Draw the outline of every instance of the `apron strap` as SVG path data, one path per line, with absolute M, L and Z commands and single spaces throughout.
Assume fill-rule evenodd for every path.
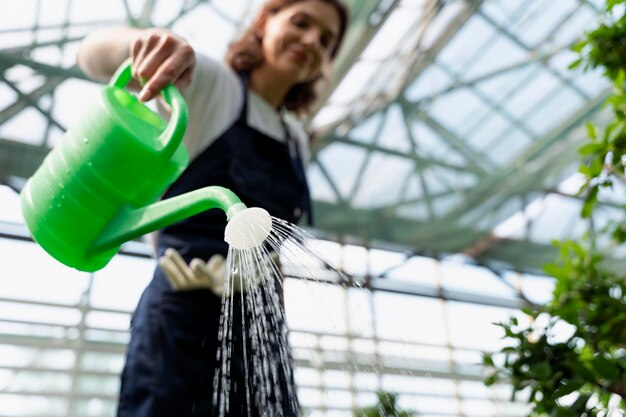
M 304 171 L 303 162 L 297 141 L 292 135 L 290 130 L 284 119 L 281 110 L 278 113 L 284 132 L 289 151 L 290 158 L 293 169 L 297 179 L 305 189 L 307 197 L 303 210 L 307 215 L 307 224 L 313 227 L 313 220 L 312 207 L 309 188 Z M 249 73 L 243 71 L 238 73 L 242 85 L 243 101 L 243 105 L 237 120 L 247 126 L 248 106 L 248 97 Z

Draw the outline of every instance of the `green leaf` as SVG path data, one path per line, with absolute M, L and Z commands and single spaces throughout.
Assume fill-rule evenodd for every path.
M 597 135 L 595 127 L 593 123 L 592 122 L 588 122 L 586 125 L 588 136 L 595 141 L 597 140 Z
M 584 202 L 581 212 L 581 217 L 586 218 L 590 217 L 594 207 L 597 203 L 598 187 L 594 187 L 590 189 L 590 190 Z
M 581 62 L 582 62 L 582 58 L 579 58 L 570 63 L 567 68 L 570 70 L 572 70 L 580 66 Z
M 556 278 L 560 277 L 563 272 L 563 268 L 560 266 L 552 264 L 548 264 L 544 266 L 544 272 L 549 276 L 555 277 Z
M 531 369 L 540 380 L 549 380 L 552 372 L 550 365 L 547 361 L 543 361 L 535 364 L 531 366 Z
M 571 393 L 581 388 L 586 382 L 583 378 L 575 378 L 568 381 L 564 384 L 557 388 L 554 392 L 552 397 L 555 399 L 562 397 Z
M 591 176 L 590 175 L 590 172 L 589 167 L 585 164 L 583 164 L 579 166 L 578 172 L 579 172 L 587 177 Z
M 497 381 L 498 380 L 498 376 L 497 373 L 494 373 L 485 378 L 484 384 L 487 386 L 491 386 L 494 385 Z
M 603 378 L 608 380 L 612 380 L 619 375 L 619 370 L 616 364 L 608 360 L 601 355 L 597 355 L 589 361 L 590 363 L 599 375 Z
M 580 53 L 583 49 L 588 43 L 588 41 L 587 40 L 583 40 L 573 45 L 571 49 L 575 52 Z
M 580 147 L 578 150 L 579 155 L 584 158 L 592 155 L 596 153 L 600 153 L 604 148 L 604 144 L 594 143 L 590 143 Z
M 487 353 L 483 353 L 483 364 L 489 366 L 495 366 L 492 355 Z
M 606 10 L 610 12 L 615 6 L 624 2 L 624 0 L 607 0 L 606 5 Z

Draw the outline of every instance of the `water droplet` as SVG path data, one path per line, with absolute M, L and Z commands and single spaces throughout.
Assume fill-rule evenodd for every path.
M 85 144 L 86 144 L 90 141 L 86 138 L 83 139 L 85 140 L 83 140 Z
M 92 162 L 88 162 L 88 166 L 91 166 L 89 167 L 93 166 L 93 163 Z

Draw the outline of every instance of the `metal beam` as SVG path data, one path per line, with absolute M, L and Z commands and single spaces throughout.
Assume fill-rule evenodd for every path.
M 564 46 L 559 48 L 556 48 L 549 52 L 540 54 L 533 52 L 525 59 L 521 60 L 468 80 L 463 80 L 457 79 L 448 86 L 428 95 L 424 96 L 413 102 L 414 104 L 418 104 L 430 102 L 442 95 L 464 88 L 473 87 L 482 82 L 515 70 L 536 62 L 544 62 L 551 58 L 558 53 L 568 49 Z
M 409 85 L 434 59 L 453 37 L 462 27 L 475 11 L 479 9 L 483 0 L 464 0 L 465 7 L 451 21 L 444 32 L 443 31 L 427 50 L 419 51 L 416 52 L 416 60 L 407 74 L 403 88 Z M 392 103 L 395 98 L 388 97 L 386 94 L 379 94 L 371 99 L 370 104 L 361 107 L 359 111 L 354 111 L 345 116 L 317 129 L 316 133 L 323 135 L 333 130 L 339 126 L 353 127 L 361 120 L 365 119 L 377 112 L 383 110 Z
M 348 137 L 340 137 L 331 134 L 328 137 L 331 142 L 349 145 L 358 148 L 363 149 L 369 152 L 374 152 L 404 159 L 409 159 L 413 161 L 421 167 L 424 167 L 433 165 L 463 172 L 469 172 L 475 174 L 483 174 L 484 172 L 477 169 L 474 165 L 468 166 L 457 165 L 443 160 L 439 160 L 435 158 L 421 156 L 417 154 L 411 154 L 393 149 L 382 147 L 379 145 L 361 142 Z
M 572 163 L 577 158 L 576 147 L 582 143 L 583 138 L 579 137 L 566 139 L 568 134 L 581 125 L 582 121 L 588 119 L 600 109 L 608 95 L 607 91 L 570 116 L 562 125 L 554 129 L 543 138 L 532 143 L 529 148 L 512 163 L 480 182 L 473 190 L 468 193 L 465 201 L 436 222 L 422 229 L 421 234 L 434 236 L 450 228 L 450 222 L 455 222 L 457 218 L 490 200 L 494 202 L 508 199 L 513 195 L 526 192 L 543 185 L 538 180 L 547 177 L 549 173 L 561 172 L 564 167 Z M 485 213 L 480 214 L 476 212 L 476 216 L 483 217 Z
M 48 123 L 48 128 L 51 123 L 62 131 L 67 129 L 54 119 L 54 118 L 48 110 L 44 110 L 38 103 L 38 102 L 32 99 L 29 94 L 23 93 L 14 83 L 9 81 L 1 75 L 0 80 L 4 81 L 4 83 L 12 89 L 18 96 L 18 100 L 25 101 L 28 105 L 36 110 L 47 119 Z
M 414 107 L 406 111 L 408 117 L 415 117 L 422 121 L 442 138 L 450 147 L 458 152 L 466 158 L 474 171 L 486 174 L 490 172 L 494 172 L 496 169 L 495 165 L 484 156 L 466 144 L 466 142 L 451 132 L 444 126 L 432 117 L 425 111 L 418 107 Z M 409 107 L 410 104 L 401 99 L 403 106 Z
M 62 47 L 69 43 L 73 42 L 77 42 L 84 38 L 81 36 L 77 36 L 79 37 L 64 38 L 42 42 L 33 42 L 26 45 L 9 47 L 11 48 L 2 49 L 2 53 L 11 54 L 15 54 L 26 53 L 38 48 L 42 48 L 52 46 Z
M 4 52 L 0 52 L 0 64 L 8 67 L 16 65 L 22 65 L 28 67 L 41 74 L 51 77 L 63 77 L 64 79 L 71 78 L 79 79 L 88 81 L 92 81 L 81 71 L 80 71 L 76 65 L 66 68 L 51 65 L 39 62 L 23 57 L 22 54 L 3 51 Z
M 15 102 L 0 111 L 0 125 L 1 125 L 16 115 L 28 106 L 31 101 L 37 102 L 42 97 L 53 92 L 58 85 L 65 81 L 63 77 L 54 77 L 48 78 L 44 84 L 27 95 L 28 99 L 21 97 Z
M 331 83 L 325 90 L 319 93 L 317 108 L 314 109 L 312 119 L 326 102 L 362 53 L 396 7 L 400 2 L 400 0 L 391 0 L 384 2 L 377 0 L 349 0 L 347 3 L 350 9 L 350 15 L 349 30 L 346 34 L 342 48 L 339 54 L 334 61 L 332 78 Z M 382 3 L 386 6 L 383 10 L 378 10 Z M 376 20 L 371 19 L 374 14 L 376 16 Z
M 29 178 L 41 164 L 43 160 L 50 150 L 49 148 L 0 138 L 0 182 L 7 182 L 11 176 L 23 178 Z

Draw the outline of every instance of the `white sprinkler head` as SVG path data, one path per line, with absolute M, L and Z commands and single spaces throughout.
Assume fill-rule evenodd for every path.
M 225 229 L 225 241 L 231 246 L 237 249 L 246 249 L 260 246 L 270 234 L 272 227 L 272 222 L 270 214 L 264 209 L 257 207 L 251 207 L 243 210 L 235 214 L 229 221 Z

